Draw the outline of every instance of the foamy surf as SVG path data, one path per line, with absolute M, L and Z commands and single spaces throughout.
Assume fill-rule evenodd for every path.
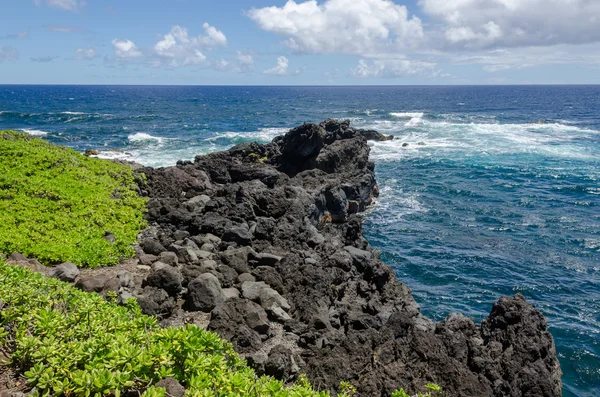
M 44 136 L 48 135 L 48 132 L 40 130 L 34 129 L 20 129 L 20 131 L 24 132 L 30 135 L 37 136 Z
M 164 143 L 165 141 L 169 139 L 169 138 L 160 137 L 151 135 L 147 133 L 139 132 L 137 133 L 128 135 L 128 139 L 129 141 L 134 143 L 149 142 L 154 142 L 160 144 Z
M 396 118 L 402 119 L 423 118 L 425 113 L 421 112 L 390 112 L 389 115 Z

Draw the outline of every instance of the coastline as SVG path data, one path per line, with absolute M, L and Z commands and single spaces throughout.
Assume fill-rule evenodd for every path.
M 120 297 L 136 296 L 144 312 L 164 318 L 163 324 L 198 323 L 230 340 L 257 371 L 290 381 L 304 371 L 313 384 L 332 389 L 345 379 L 356 385 L 359 395 L 387 395 L 399 386 L 416 393 L 426 382 L 437 382 L 448 395 L 519 395 L 519 390 L 532 390 L 532 395 L 560 395 L 560 371 L 554 347 L 543 316 L 521 297 L 503 298 L 495 304 L 490 317 L 479 325 L 461 315 L 451 315 L 438 324 L 422 316 L 407 287 L 397 281 L 393 271 L 381 262 L 362 235 L 362 220 L 359 215 L 371 202 L 377 188 L 364 131 L 352 129 L 348 124 L 328 121 L 319 125 L 303 125 L 268 145 L 243 144 L 226 151 L 197 157 L 195 163 L 181 162 L 177 166 L 160 169 L 143 168 L 148 183 L 141 187 L 143 195 L 150 197 L 148 219 L 153 225 L 142 236 L 137 254 L 140 264 L 128 264 L 139 285 L 115 288 Z M 98 281 L 97 273 L 84 271 L 78 282 L 81 288 Z M 104 291 L 118 270 L 103 269 L 104 284 L 98 291 Z

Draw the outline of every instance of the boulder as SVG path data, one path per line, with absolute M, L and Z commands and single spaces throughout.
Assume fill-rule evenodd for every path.
M 188 284 L 188 294 L 186 298 L 185 305 L 186 309 L 193 311 L 211 312 L 215 307 L 226 300 L 218 280 L 213 274 L 206 273 L 199 276 Z
M 76 278 L 79 274 L 79 270 L 76 265 L 70 262 L 66 262 L 57 266 L 51 270 L 48 274 L 49 278 L 50 277 L 56 278 L 62 281 L 69 282 L 74 282 Z

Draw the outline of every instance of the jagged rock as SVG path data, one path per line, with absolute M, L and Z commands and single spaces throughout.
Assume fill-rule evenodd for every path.
M 139 263 L 144 266 L 151 266 L 154 262 L 158 260 L 158 257 L 154 255 L 150 254 L 140 254 L 142 255 L 138 255 Z
M 242 284 L 247 281 L 250 282 L 255 282 L 256 280 L 256 279 L 252 274 L 248 273 L 243 273 L 239 275 L 237 281 L 241 284 Z
M 213 274 L 206 273 L 199 276 L 188 284 L 188 295 L 185 304 L 187 309 L 193 311 L 200 311 L 209 312 L 225 300 L 225 298 L 218 279 Z
M 244 298 L 254 301 L 258 301 L 260 297 L 262 290 L 270 288 L 266 283 L 262 282 L 257 282 L 247 281 L 241 284 L 242 294 Z
M 111 278 L 109 275 L 104 274 L 100 274 L 101 275 L 80 276 L 75 283 L 75 287 L 85 292 L 101 292 L 104 288 L 107 283 Z
M 66 262 L 57 266 L 49 272 L 48 276 L 51 277 L 56 278 L 62 281 L 69 282 L 74 282 L 76 278 L 79 274 L 79 270 L 76 265 L 70 262 Z
M 239 298 L 241 294 L 239 290 L 235 288 L 224 288 L 223 291 L 224 296 L 226 300 L 229 299 Z
M 222 239 L 224 241 L 234 242 L 242 246 L 246 246 L 251 244 L 252 238 L 252 234 L 248 229 L 241 226 L 234 226 L 230 228 L 223 234 Z
M 164 289 L 171 296 L 177 296 L 181 292 L 182 288 L 183 277 L 178 269 L 165 264 L 162 266 L 156 266 L 145 281 L 145 285 L 151 286 Z
M 279 307 L 285 310 L 290 310 L 290 306 L 287 300 L 281 296 L 278 292 L 271 288 L 265 288 L 260 291 L 259 299 L 262 307 L 267 310 L 271 310 L 277 307 Z
M 152 226 L 139 241 L 144 252 L 181 269 L 184 287 L 188 287 L 184 309 L 210 311 L 209 329 L 231 341 L 236 351 L 246 356 L 259 373 L 269 373 L 288 381 L 301 371 L 324 390 L 335 390 L 341 381 L 350 380 L 357 388 L 358 396 L 388 396 L 399 387 L 414 395 L 428 382 L 438 382 L 448 396 L 533 397 L 560 397 L 560 370 L 553 342 L 542 315 L 521 297 L 502 299 L 495 305 L 489 318 L 480 325 L 456 313 L 437 323 L 423 317 L 407 286 L 398 281 L 392 269 L 384 265 L 363 236 L 361 213 L 379 194 L 367 141 L 392 139 L 377 132 L 352 128 L 349 121 L 327 120 L 319 125 L 305 124 L 273 140 L 271 144 L 243 143 L 223 152 L 213 153 L 163 169 L 144 169 L 148 182 L 139 189 L 149 198 L 147 219 Z M 158 316 L 171 315 L 173 300 L 165 290 L 149 289 L 141 301 L 147 312 L 156 312 Z M 170 260 L 164 258 L 165 247 L 169 247 Z
M 144 314 L 155 316 L 161 319 L 170 317 L 175 307 L 175 302 L 173 298 L 169 296 L 165 290 L 154 287 L 148 286 L 143 289 L 141 294 L 136 297 L 139 306 Z
M 151 238 L 147 238 L 141 241 L 140 245 L 141 247 L 145 253 L 153 255 L 159 255 L 166 250 L 159 241 L 156 240 Z
M 176 266 L 178 265 L 178 261 L 177 254 L 173 252 L 170 252 L 166 251 L 161 253 L 158 257 L 158 260 L 168 265 L 172 266 Z

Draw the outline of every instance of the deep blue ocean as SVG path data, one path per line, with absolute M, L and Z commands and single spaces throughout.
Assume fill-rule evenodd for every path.
M 350 119 L 354 126 L 376 129 L 399 139 L 371 145 L 382 195 L 366 216 L 365 231 L 371 244 L 382 251 L 382 258 L 413 291 L 425 314 L 437 320 L 456 310 L 480 320 L 488 314 L 494 301 L 502 295 L 523 294 L 545 314 L 556 343 L 562 367 L 565 396 L 600 396 L 600 86 L 358 87 L 149 87 L 127 86 L 0 86 L 0 129 L 18 129 L 79 150 L 100 149 L 103 157 L 123 158 L 154 166 L 164 166 L 251 139 L 266 142 L 302 122 L 318 122 L 328 118 Z

